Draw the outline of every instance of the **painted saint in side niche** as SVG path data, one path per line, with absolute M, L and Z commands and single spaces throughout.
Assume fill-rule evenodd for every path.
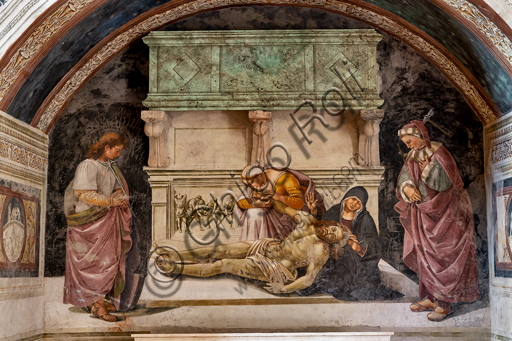
M 450 303 L 463 302 L 472 302 L 480 298 L 475 243 L 475 236 L 471 203 L 460 176 L 456 163 L 449 152 L 441 143 L 431 142 L 427 130 L 422 121 L 413 121 L 398 131 L 398 135 L 410 150 L 406 158 L 397 182 L 397 194 L 399 201 L 394 208 L 400 215 L 400 220 L 405 230 L 403 258 L 405 264 L 419 275 L 419 295 L 423 300 L 409 306 L 413 312 L 432 311 L 427 316 L 429 320 L 436 321 L 442 320 L 451 313 Z
M 88 158 L 79 164 L 73 180 L 66 190 L 65 203 L 66 218 L 68 225 L 66 247 L 66 260 L 64 298 L 64 303 L 69 303 L 79 307 L 87 307 L 97 317 L 108 322 L 115 322 L 117 318 L 109 313 L 119 309 L 120 303 L 119 297 L 125 286 L 125 257 L 132 245 L 131 231 L 130 227 L 131 219 L 127 184 L 113 159 L 119 156 L 127 142 L 125 138 L 116 133 L 107 133 L 95 144 L 89 148 Z M 106 294 L 113 297 L 114 305 L 105 301 Z
M 349 189 L 339 204 L 335 205 L 323 214 L 318 214 L 315 205 L 315 199 L 310 195 L 306 199 L 311 214 L 316 215 L 318 220 L 336 221 L 346 227 L 352 232 L 342 255 L 338 259 L 330 258 L 326 263 L 312 285 L 306 289 L 297 293 L 302 296 L 318 293 L 327 293 L 339 299 L 348 300 L 355 300 L 357 295 L 351 296 L 350 293 L 357 289 L 361 289 L 366 292 L 367 299 L 372 299 L 379 295 L 389 294 L 380 284 L 380 277 L 378 267 L 378 263 L 381 257 L 381 247 L 378 232 L 374 220 L 366 208 L 368 200 L 368 193 L 364 187 L 359 186 Z
M 25 236 L 25 218 L 22 213 L 20 201 L 16 198 L 12 198 L 9 202 L 4 217 L 3 236 L 3 242 L 8 260 L 13 263 L 17 262 L 23 252 Z
M 321 213 L 325 212 L 325 207 L 321 195 L 316 191 L 314 182 L 307 176 L 300 172 L 287 168 L 282 170 L 272 169 L 264 169 L 257 165 L 249 165 L 244 168 L 241 177 L 246 187 L 243 195 L 238 198 L 236 211 L 241 228 L 240 241 L 250 241 L 262 238 L 273 238 L 282 240 L 288 236 L 296 226 L 295 222 L 288 216 L 273 208 L 271 198 L 284 204 L 294 209 L 307 211 L 307 206 L 304 199 L 306 195 L 313 193 L 318 200 L 316 205 Z

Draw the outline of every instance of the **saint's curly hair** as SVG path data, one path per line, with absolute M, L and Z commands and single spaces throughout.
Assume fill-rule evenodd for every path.
M 119 145 L 125 146 L 128 141 L 121 135 L 117 133 L 111 132 L 102 136 L 100 140 L 96 143 L 90 146 L 87 154 L 87 158 L 97 159 L 103 155 L 106 146 L 109 146 L 109 149 Z

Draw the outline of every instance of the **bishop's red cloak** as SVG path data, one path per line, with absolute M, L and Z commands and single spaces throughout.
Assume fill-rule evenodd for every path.
M 463 186 L 463 183 L 454 159 L 445 147 L 441 146 L 434 153 L 431 158 L 431 162 L 437 160 L 448 176 L 453 186 L 442 192 L 438 192 L 425 185 L 428 195 L 422 202 L 408 203 L 402 198 L 398 183 L 397 194 L 399 201 L 395 206 L 395 210 L 400 214 L 400 220 L 405 230 L 403 258 L 406 265 L 418 274 L 420 280 L 419 293 L 421 299 L 429 293 L 439 300 L 446 302 L 470 302 L 480 299 L 476 254 L 475 236 L 472 209 L 469 197 Z M 412 180 L 417 189 L 421 180 L 420 163 L 412 161 L 407 161 L 407 166 L 402 168 L 401 173 L 410 170 Z

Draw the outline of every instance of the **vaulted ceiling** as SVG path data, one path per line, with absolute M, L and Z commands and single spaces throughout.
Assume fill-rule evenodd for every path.
M 163 0 L 56 0 L 43 13 L 31 16 L 30 25 L 17 33 L 17 39 L 3 47 L 4 54 L 0 62 L 0 109 L 15 117 L 44 131 L 49 132 L 66 105 L 88 80 L 106 63 L 129 45 L 149 32 L 198 13 L 233 6 L 297 6 L 317 8 L 360 20 L 392 35 L 412 47 L 439 68 L 461 92 L 484 124 L 492 122 L 512 109 L 512 30 L 502 17 L 482 0 L 463 1 L 459 0 L 281 0 L 175 0 L 167 2 Z M 24 8 L 38 1 L 18 0 L 18 8 Z

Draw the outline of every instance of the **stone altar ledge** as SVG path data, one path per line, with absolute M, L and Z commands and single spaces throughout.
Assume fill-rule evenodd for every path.
M 132 337 L 137 341 L 181 340 L 184 341 L 192 340 L 196 341 L 203 340 L 261 340 L 276 339 L 285 341 L 288 340 L 302 340 L 321 341 L 326 340 L 369 341 L 389 341 L 394 334 L 393 332 L 346 332 L 334 333 L 261 333 L 217 334 L 132 334 Z

